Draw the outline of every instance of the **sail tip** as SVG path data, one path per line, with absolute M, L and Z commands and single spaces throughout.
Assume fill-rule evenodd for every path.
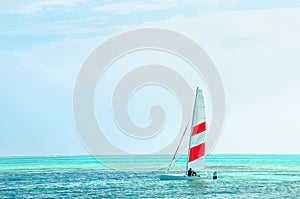
M 197 87 L 196 90 L 197 92 L 201 92 L 203 90 L 199 88 L 201 87 Z

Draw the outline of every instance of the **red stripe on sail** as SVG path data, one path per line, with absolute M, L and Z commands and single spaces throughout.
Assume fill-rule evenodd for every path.
M 192 136 L 203 132 L 206 130 L 206 122 L 202 122 L 204 123 L 201 123 L 193 127 L 192 134 Z
M 192 162 L 193 161 L 204 156 L 205 152 L 205 143 L 202 143 L 194 147 L 190 148 L 190 150 L 188 162 Z

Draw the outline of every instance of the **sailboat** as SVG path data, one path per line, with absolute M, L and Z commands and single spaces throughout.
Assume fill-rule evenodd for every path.
M 213 179 L 217 179 L 217 172 L 214 172 L 212 176 L 209 176 L 204 167 L 205 159 L 205 148 L 206 126 L 206 122 L 205 107 L 203 95 L 201 90 L 197 86 L 193 114 L 192 123 L 189 140 L 188 153 L 186 166 L 186 170 L 185 174 L 181 174 L 167 173 L 159 176 L 161 180 L 198 180 Z M 182 139 L 181 139 L 168 170 L 169 172 L 170 167 L 174 162 L 176 158 L 176 154 L 181 143 Z M 186 128 L 182 137 L 183 138 L 187 129 Z M 205 173 L 205 175 L 199 175 L 199 173 Z M 195 171 L 191 175 L 191 170 Z

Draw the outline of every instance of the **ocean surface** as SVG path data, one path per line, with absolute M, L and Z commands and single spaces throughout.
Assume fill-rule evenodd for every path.
M 206 165 L 207 171 L 211 174 L 214 170 L 218 172 L 218 180 L 196 181 L 159 181 L 159 175 L 164 173 L 170 161 L 171 156 L 165 155 L 158 156 L 105 156 L 96 158 L 89 156 L 57 157 L 4 157 L 0 158 L 0 198 L 105 198 L 300 198 L 300 155 L 208 155 L 206 158 Z M 174 172 L 184 172 L 185 168 L 186 156 L 183 155 L 176 161 L 175 166 L 170 169 Z

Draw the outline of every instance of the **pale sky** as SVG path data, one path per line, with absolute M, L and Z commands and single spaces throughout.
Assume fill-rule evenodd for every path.
M 213 153 L 284 153 L 300 154 L 300 127 L 299 123 L 300 113 L 300 61 L 299 57 L 300 47 L 300 2 L 268 0 L 264 1 L 223 0 L 165 1 L 114 1 L 68 0 L 13 1 L 4 0 L 0 2 L 0 89 L 1 93 L 0 130 L 0 156 L 21 155 L 66 155 L 87 154 L 78 137 L 74 123 L 72 104 L 73 90 L 77 75 L 83 62 L 94 49 L 104 41 L 117 33 L 133 29 L 146 27 L 163 28 L 176 31 L 187 36 L 197 42 L 207 53 L 213 61 L 223 81 L 226 98 L 226 117 L 222 136 Z

